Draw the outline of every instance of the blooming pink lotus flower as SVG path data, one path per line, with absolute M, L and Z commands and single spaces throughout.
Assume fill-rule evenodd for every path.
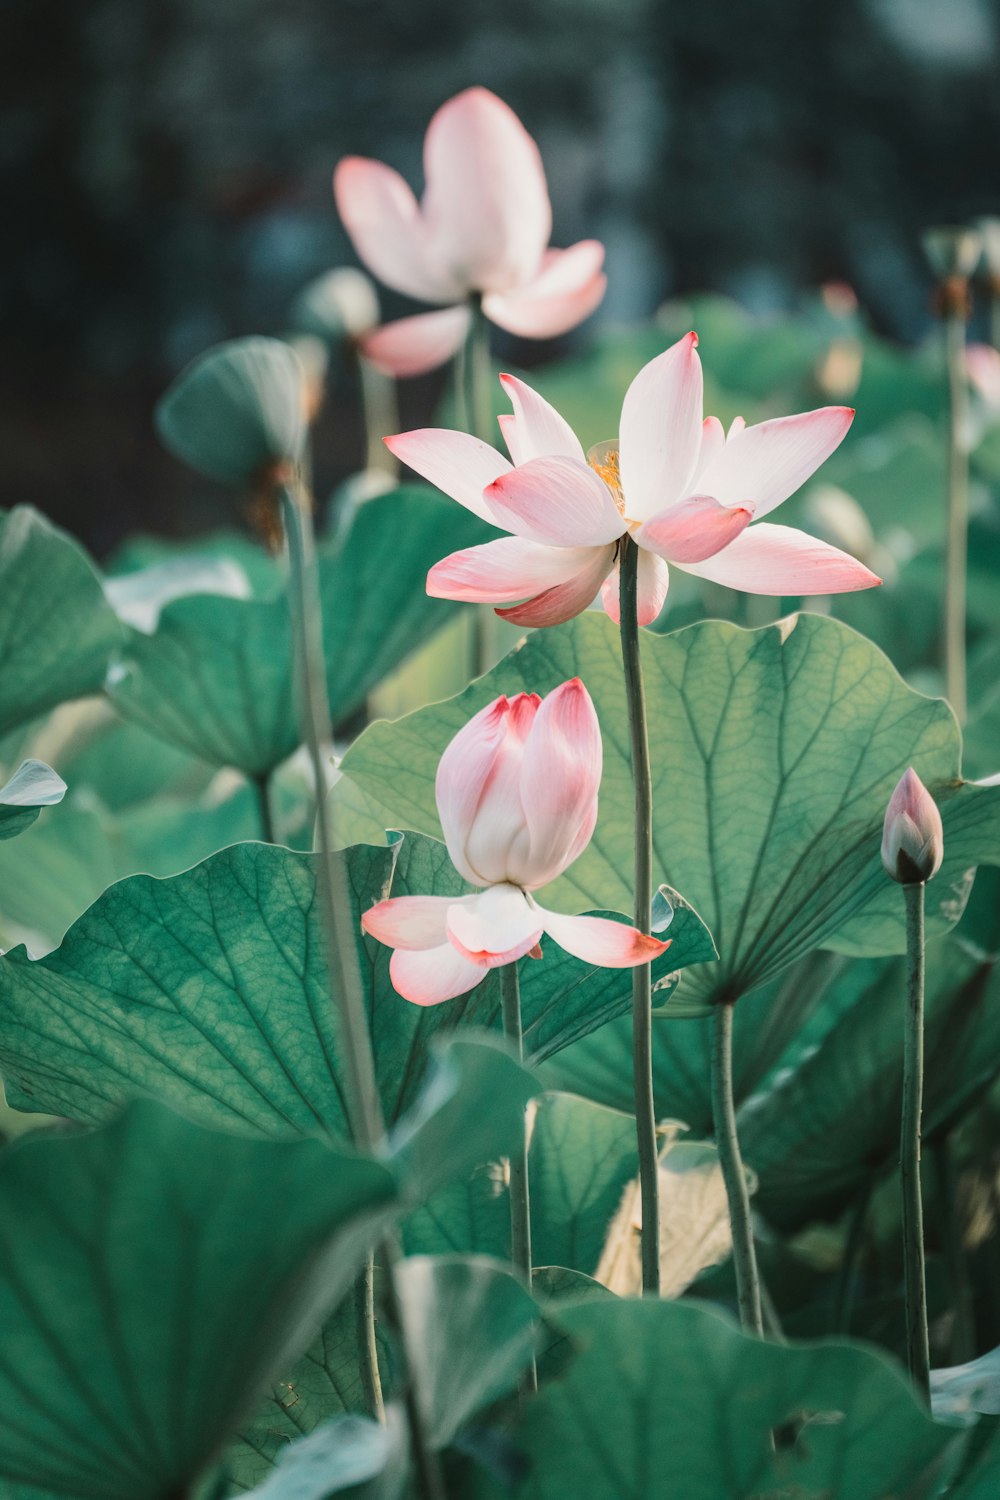
M 589 606 L 601 588 L 605 611 L 617 621 L 619 540 L 629 533 L 640 549 L 638 569 L 639 621 L 646 625 L 658 616 L 668 589 L 668 562 L 698 576 L 748 592 L 778 595 L 832 594 L 871 587 L 882 580 L 850 555 L 799 530 L 760 520 L 794 492 L 841 442 L 854 417 L 853 409 L 835 406 L 748 426 L 738 417 L 726 434 L 717 417 L 702 418 L 703 386 L 696 334 L 690 333 L 639 371 L 624 397 L 618 440 L 591 450 L 589 460 L 567 422 L 529 386 L 509 375 L 500 376 L 514 413 L 498 418 L 513 464 L 488 445 L 460 432 L 427 428 L 384 439 L 395 455 L 447 494 L 512 536 L 450 555 L 431 569 L 426 586 L 431 596 L 498 604 L 525 601 L 496 612 L 520 625 L 543 626 L 564 622 Z
M 909 768 L 898 783 L 889 802 L 885 816 L 881 852 L 883 866 L 891 878 L 902 884 L 919 884 L 932 878 L 940 868 L 943 857 L 943 828 L 940 812 L 934 800 L 914 770 Z
M 470 326 L 469 296 L 480 293 L 485 317 L 511 333 L 532 338 L 551 338 L 577 325 L 595 309 L 604 295 L 603 246 L 595 240 L 581 241 L 564 251 L 549 249 L 551 207 L 539 149 L 512 110 L 490 91 L 476 86 L 447 101 L 432 118 L 424 143 L 425 194 L 419 204 L 401 176 L 383 163 L 358 157 L 343 158 L 334 173 L 334 197 L 357 254 L 371 272 L 393 289 L 427 302 L 450 304 L 445 309 L 396 321 L 360 338 L 365 356 L 386 372 L 402 376 L 419 374 L 444 362 L 461 346 Z
M 530 893 L 559 876 L 585 849 L 595 828 L 602 763 L 602 740 L 593 703 L 579 679 L 572 679 L 540 699 L 535 693 L 500 697 L 479 712 L 452 740 L 440 760 L 436 781 L 437 805 L 450 857 L 461 876 L 481 890 L 465 897 L 409 896 L 384 900 L 362 915 L 364 930 L 395 950 L 389 967 L 396 991 L 415 1004 L 431 1005 L 462 995 L 480 982 L 489 970 L 531 954 L 539 958 L 543 932 L 584 962 L 610 967 L 630 967 L 650 962 L 670 945 L 608 918 L 559 915 L 539 905 Z

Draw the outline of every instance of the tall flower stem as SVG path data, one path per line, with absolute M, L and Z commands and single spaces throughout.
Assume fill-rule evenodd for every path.
M 511 1261 L 529 1289 L 532 1283 L 532 1264 L 527 1132 L 525 1131 L 518 1152 L 509 1159 L 509 1192 L 511 1235 Z M 519 1062 L 523 1063 L 523 1041 L 518 970 L 516 962 L 502 966 L 500 972 L 502 1017 L 504 1034 Z M 533 1360 L 526 1381 L 527 1389 L 537 1390 L 537 1371 Z
M 753 1234 L 748 1187 L 738 1141 L 735 1112 L 732 1068 L 733 1002 L 721 1001 L 714 1006 L 710 1072 L 714 1133 L 727 1196 L 733 1243 L 733 1257 L 741 1325 L 745 1331 L 763 1336 L 762 1303 Z
M 324 762 L 324 747 L 331 739 L 322 629 L 322 615 L 310 495 L 297 479 L 280 487 L 279 496 L 290 562 L 290 589 L 303 734 L 315 781 L 320 900 L 326 933 L 334 1004 L 338 1012 L 344 1058 L 348 1121 L 354 1143 L 363 1151 L 376 1150 L 385 1136 L 385 1124 L 376 1078 L 358 960 L 355 927 L 344 855 L 335 847 Z M 437 1459 L 428 1442 L 403 1333 L 407 1419 L 423 1500 L 443 1500 L 444 1490 Z M 373 1265 L 370 1257 L 359 1291 L 365 1322 L 364 1336 L 360 1341 L 364 1386 L 377 1417 L 381 1396 L 374 1327 Z M 402 1332 L 395 1278 L 395 1250 L 388 1242 L 383 1246 L 387 1300 L 394 1325 Z
M 648 739 L 637 611 L 637 583 L 638 549 L 630 536 L 620 542 L 620 631 L 629 725 L 634 798 L 634 925 L 642 934 L 650 934 L 652 898 L 652 795 Z M 660 1294 L 659 1172 L 654 1094 L 653 1089 L 651 967 L 644 964 L 633 969 L 632 997 L 634 1098 L 640 1183 L 642 1288 L 645 1295 Z
M 929 1357 L 920 1170 L 924 1051 L 924 883 L 916 882 L 903 885 L 906 908 L 907 962 L 907 998 L 904 1035 L 903 1095 L 900 1144 L 907 1355 L 911 1377 L 926 1401 L 929 1401 Z
M 946 695 L 960 723 L 964 723 L 967 711 L 966 690 L 966 609 L 969 485 L 968 441 L 969 399 L 965 362 L 967 311 L 964 296 L 955 295 L 945 313 L 945 336 L 949 405 L 948 460 L 947 466 L 948 494 L 944 643 Z
M 262 773 L 251 778 L 254 788 L 257 801 L 261 835 L 264 842 L 272 844 L 276 842 L 272 807 L 270 797 L 270 777 L 268 773 Z

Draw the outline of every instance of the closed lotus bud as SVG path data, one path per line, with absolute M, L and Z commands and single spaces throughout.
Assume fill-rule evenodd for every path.
M 296 331 L 313 335 L 331 343 L 358 339 L 378 326 L 381 316 L 378 296 L 374 283 L 363 271 L 350 267 L 343 267 L 325 273 L 308 284 L 296 297 L 291 309 L 291 324 Z
M 909 768 L 899 782 L 890 800 L 885 817 L 881 854 L 883 866 L 890 877 L 901 884 L 920 884 L 932 878 L 940 868 L 943 856 L 943 832 L 941 816 L 937 805 L 913 769 Z
M 973 274 L 981 257 L 983 246 L 982 236 L 977 230 L 963 226 L 942 226 L 928 229 L 922 237 L 924 253 L 933 272 L 940 279 L 960 278 L 967 279 Z
M 991 278 L 1000 278 L 1000 218 L 994 217 L 988 217 L 978 220 L 977 227 L 982 237 L 984 269 Z

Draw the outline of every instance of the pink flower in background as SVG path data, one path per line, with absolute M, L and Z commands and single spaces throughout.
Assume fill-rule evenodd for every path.
M 915 771 L 910 767 L 899 781 L 888 804 L 884 822 L 881 855 L 883 866 L 891 878 L 902 884 L 920 883 L 931 879 L 940 868 L 943 857 L 943 827 L 940 812 L 934 800 Z
M 476 86 L 447 101 L 432 118 L 424 142 L 425 193 L 419 204 L 403 178 L 386 164 L 353 156 L 340 161 L 333 176 L 336 205 L 359 258 L 375 276 L 397 291 L 428 302 L 449 304 L 442 309 L 388 324 L 359 340 L 366 357 L 390 374 L 417 375 L 446 361 L 462 344 L 470 326 L 469 296 L 480 293 L 486 318 L 513 334 L 533 338 L 551 338 L 577 325 L 595 309 L 604 295 L 603 246 L 595 240 L 581 241 L 564 251 L 550 249 L 551 209 L 543 166 L 536 144 L 511 109 L 490 91 Z
M 840 443 L 855 416 L 851 408 L 829 407 L 748 426 L 738 417 L 726 433 L 717 417 L 702 418 L 703 382 L 696 335 L 692 332 L 647 364 L 632 381 L 622 405 L 619 440 L 592 449 L 588 458 L 565 420 L 527 384 L 506 374 L 500 377 L 514 410 L 499 420 L 513 463 L 486 444 L 460 432 L 426 428 L 385 439 L 394 454 L 438 488 L 511 536 L 450 555 L 429 571 L 427 587 L 431 596 L 497 604 L 525 601 L 496 612 L 518 624 L 537 626 L 560 624 L 587 608 L 601 589 L 605 610 L 618 620 L 618 542 L 627 532 L 639 546 L 639 623 L 648 624 L 658 616 L 668 589 L 668 562 L 703 578 L 747 592 L 790 596 L 840 593 L 874 586 L 882 580 L 850 555 L 797 529 L 760 521 L 803 484 Z
M 560 876 L 587 846 L 595 826 L 603 757 L 600 730 L 592 702 L 580 679 L 571 679 L 541 699 L 534 693 L 500 697 L 479 712 L 452 740 L 439 762 L 435 797 L 450 857 L 460 875 L 481 890 L 465 897 L 407 896 L 384 900 L 362 915 L 363 930 L 394 949 L 389 969 L 394 986 L 404 998 L 421 1005 L 435 1004 L 463 994 L 480 982 L 489 970 L 531 954 L 540 957 L 539 940 L 547 933 L 566 951 L 588 963 L 610 967 L 630 967 L 650 962 L 670 945 L 610 919 L 556 914 L 539 905 L 530 893 Z

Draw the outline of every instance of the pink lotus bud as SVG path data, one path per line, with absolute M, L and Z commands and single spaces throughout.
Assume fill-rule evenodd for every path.
M 602 765 L 601 734 L 592 701 L 578 678 L 550 692 L 543 702 L 535 693 L 499 698 L 478 713 L 452 740 L 440 760 L 436 783 L 438 809 L 452 862 L 463 876 L 477 887 L 508 883 L 528 891 L 556 879 L 587 845 L 594 830 Z
M 890 877 L 901 884 L 919 884 L 931 879 L 939 870 L 943 856 L 943 831 L 940 813 L 935 802 L 913 769 L 909 768 L 900 780 L 889 802 L 885 818 L 881 854 L 883 866 Z

